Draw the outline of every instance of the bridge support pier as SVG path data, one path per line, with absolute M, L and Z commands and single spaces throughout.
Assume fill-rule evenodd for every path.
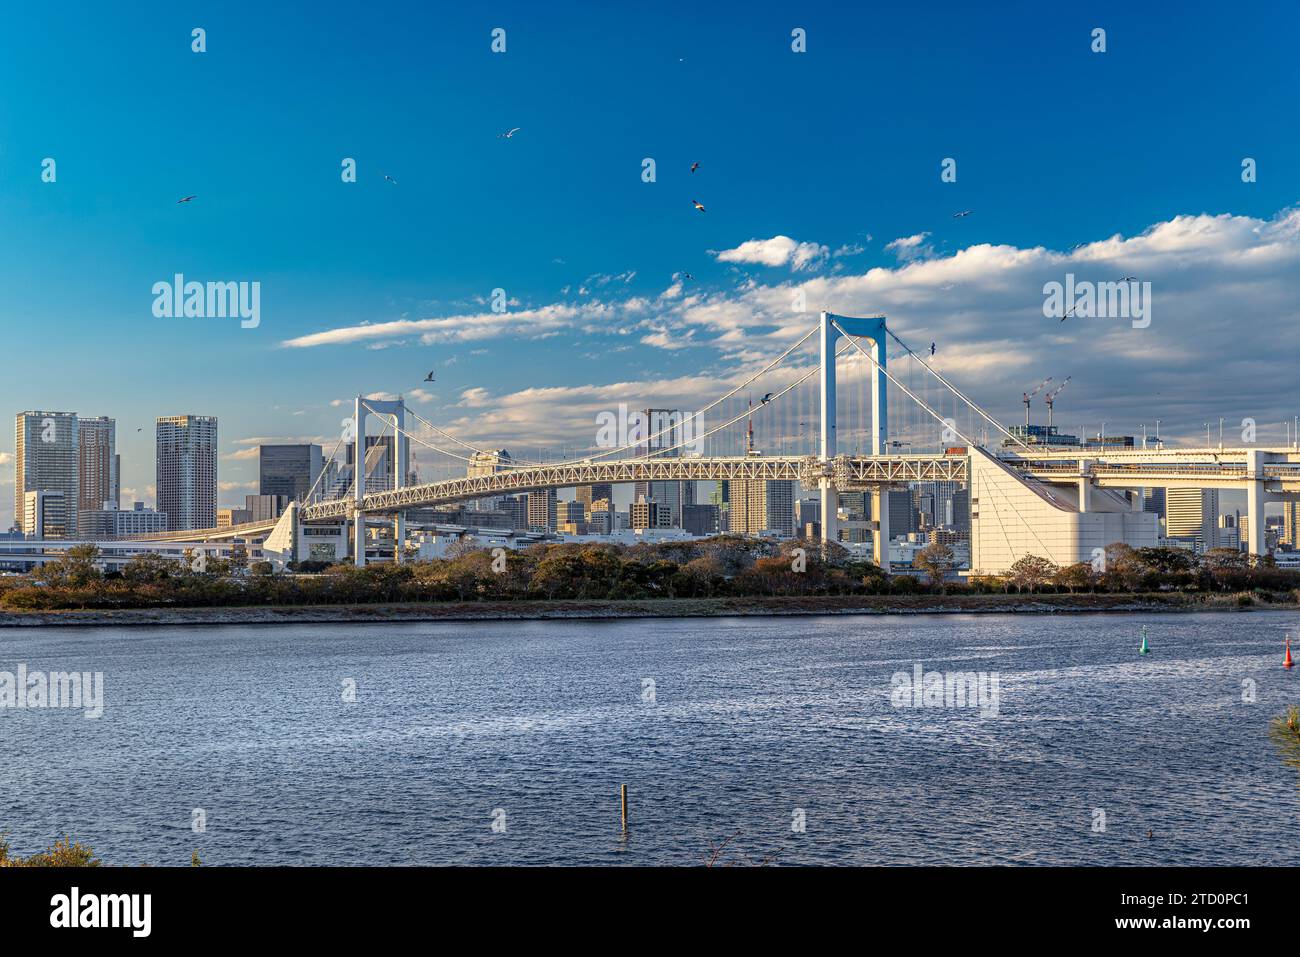
M 1249 482 L 1247 490 L 1248 551 L 1251 556 L 1262 556 L 1267 554 L 1265 542 L 1265 503 L 1268 497 L 1264 487 L 1264 469 L 1265 453 L 1261 451 L 1249 451 L 1247 455 L 1247 478 Z
M 820 510 L 822 542 L 838 542 L 838 517 L 839 493 L 833 484 L 833 480 L 829 478 L 822 478 L 820 484 Z
M 356 509 L 353 514 L 353 544 L 354 566 L 359 567 L 366 567 L 366 528 L 365 513 Z
M 394 515 L 393 522 L 394 546 L 394 554 L 393 559 L 395 563 L 401 563 L 404 557 L 406 528 L 405 523 L 405 515 L 403 511 L 399 511 Z
M 873 524 L 872 558 L 887 574 L 890 567 L 889 545 L 890 541 L 889 489 L 885 487 L 874 488 L 871 494 L 871 504 Z

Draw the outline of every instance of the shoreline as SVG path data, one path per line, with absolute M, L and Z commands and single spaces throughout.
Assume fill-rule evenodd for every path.
M 1300 610 L 1300 604 L 1289 602 L 1240 604 L 1236 595 L 1214 596 L 1156 593 L 1152 594 L 922 595 L 770 597 L 695 599 L 575 600 L 492 602 L 458 602 L 289 606 L 233 606 L 29 612 L 0 612 L 0 628 L 29 628 L 47 626 L 110 626 L 339 623 L 358 622 L 415 622 L 664 619 L 707 617 L 932 614 L 1077 614 L 1113 612 L 1248 612 L 1254 610 Z

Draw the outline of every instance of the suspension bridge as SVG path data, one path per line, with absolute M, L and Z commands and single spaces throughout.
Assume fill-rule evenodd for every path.
M 276 521 L 138 537 L 138 541 L 210 543 L 262 539 L 262 553 L 293 561 L 309 543 L 334 533 L 357 565 L 365 565 L 369 532 L 391 522 L 394 558 L 400 561 L 408 512 L 478 499 L 588 485 L 652 482 L 794 482 L 819 494 L 822 540 L 837 541 L 841 493 L 868 493 L 873 560 L 889 567 L 889 497 L 916 482 L 960 483 L 969 490 L 972 570 L 997 573 L 1029 553 L 1063 564 L 1088 560 L 1112 542 L 1154 546 L 1158 532 L 1155 516 L 1142 510 L 1143 490 L 1154 487 L 1240 488 L 1247 492 L 1250 552 L 1263 550 L 1265 501 L 1300 497 L 1300 450 L 1284 447 L 1143 449 L 1057 448 L 1027 442 L 979 406 L 927 357 L 890 330 L 884 316 L 856 318 L 824 313 L 782 352 L 754 371 L 741 374 L 726 392 L 693 412 L 677 412 L 662 429 L 645 429 L 619 444 L 527 459 L 479 444 L 423 418 L 402 399 L 356 398 L 352 417 L 326 460 L 345 463 L 322 472 L 315 485 Z

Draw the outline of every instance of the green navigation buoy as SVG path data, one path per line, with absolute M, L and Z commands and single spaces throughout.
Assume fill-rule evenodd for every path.
M 1139 655 L 1146 655 L 1150 654 L 1147 637 L 1147 629 L 1145 625 L 1141 629 L 1142 642 L 1139 651 Z

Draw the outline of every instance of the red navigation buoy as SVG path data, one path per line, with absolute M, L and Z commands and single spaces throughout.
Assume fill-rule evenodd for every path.
M 1285 655 L 1283 664 L 1284 668 L 1289 669 L 1293 667 L 1294 663 L 1292 659 L 1291 651 L 1288 637 L 1286 640 L 1285 651 Z

